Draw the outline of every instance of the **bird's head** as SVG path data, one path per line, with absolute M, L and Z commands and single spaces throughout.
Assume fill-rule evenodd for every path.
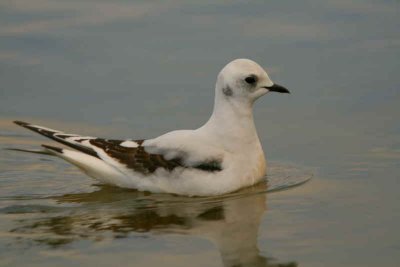
M 236 59 L 227 64 L 221 71 L 218 76 L 216 87 L 217 92 L 216 93 L 228 100 L 242 101 L 252 103 L 261 96 L 269 92 L 290 93 L 286 88 L 272 82 L 265 70 L 254 61 L 247 59 Z

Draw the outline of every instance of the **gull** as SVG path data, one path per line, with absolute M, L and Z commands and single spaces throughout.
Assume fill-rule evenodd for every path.
M 212 114 L 208 121 L 198 129 L 192 130 L 177 130 L 169 132 L 153 139 L 141 140 L 130 139 L 126 140 L 117 140 L 69 134 L 56 130 L 16 120 L 16 124 L 36 132 L 73 149 L 43 145 L 44 150 L 39 152 L 49 154 L 59 157 L 76 166 L 89 176 L 103 183 L 157 193 L 169 193 L 192 196 L 207 196 L 224 194 L 259 183 L 265 176 L 267 168 L 264 154 L 253 119 L 253 105 L 256 100 L 269 92 L 290 93 L 285 87 L 272 82 L 265 70 L 254 61 L 247 59 L 236 59 L 227 64 L 220 72 L 216 80 L 214 106 Z

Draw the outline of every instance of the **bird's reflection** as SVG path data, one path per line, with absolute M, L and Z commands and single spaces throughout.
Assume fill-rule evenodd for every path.
M 193 198 L 163 194 L 154 194 L 105 186 L 99 186 L 99 190 L 91 193 L 69 194 L 53 198 L 58 202 L 65 204 L 77 204 L 53 215 L 47 216 L 14 229 L 14 232 L 25 232 L 40 234 L 36 241 L 55 247 L 62 246 L 73 241 L 85 238 L 95 240 L 101 240 L 108 233 L 112 233 L 114 238 L 123 238 L 132 233 L 143 233 L 150 232 L 156 234 L 176 233 L 203 237 L 214 243 L 218 249 L 225 267 L 226 266 L 297 266 L 297 263 L 279 263 L 260 254 L 257 244 L 257 239 L 260 222 L 266 210 L 266 183 L 261 183 L 257 185 L 223 197 Z

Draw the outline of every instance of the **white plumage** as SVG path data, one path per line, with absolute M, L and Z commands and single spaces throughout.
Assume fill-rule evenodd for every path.
M 201 127 L 195 130 L 179 130 L 170 132 L 154 139 L 142 140 L 112 140 L 68 134 L 55 130 L 23 122 L 15 121 L 20 125 L 73 148 L 77 151 L 49 146 L 44 146 L 47 152 L 62 158 L 78 167 L 90 176 L 102 182 L 119 186 L 154 192 L 162 192 L 200 196 L 221 194 L 234 191 L 240 188 L 252 185 L 260 181 L 266 175 L 266 163 L 263 150 L 259 140 L 253 118 L 253 104 L 256 99 L 270 91 L 289 93 L 287 89 L 272 82 L 265 71 L 256 63 L 247 59 L 237 59 L 226 65 L 219 74 L 216 82 L 214 110 L 209 120 Z

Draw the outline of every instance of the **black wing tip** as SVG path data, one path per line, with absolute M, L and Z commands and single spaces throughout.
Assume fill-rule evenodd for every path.
M 12 122 L 14 122 L 14 123 L 20 126 L 24 127 L 29 125 L 29 123 L 21 121 L 16 120 Z
M 56 147 L 42 144 L 41 146 L 45 148 L 46 149 L 60 153 L 63 153 L 63 149 L 59 147 Z

